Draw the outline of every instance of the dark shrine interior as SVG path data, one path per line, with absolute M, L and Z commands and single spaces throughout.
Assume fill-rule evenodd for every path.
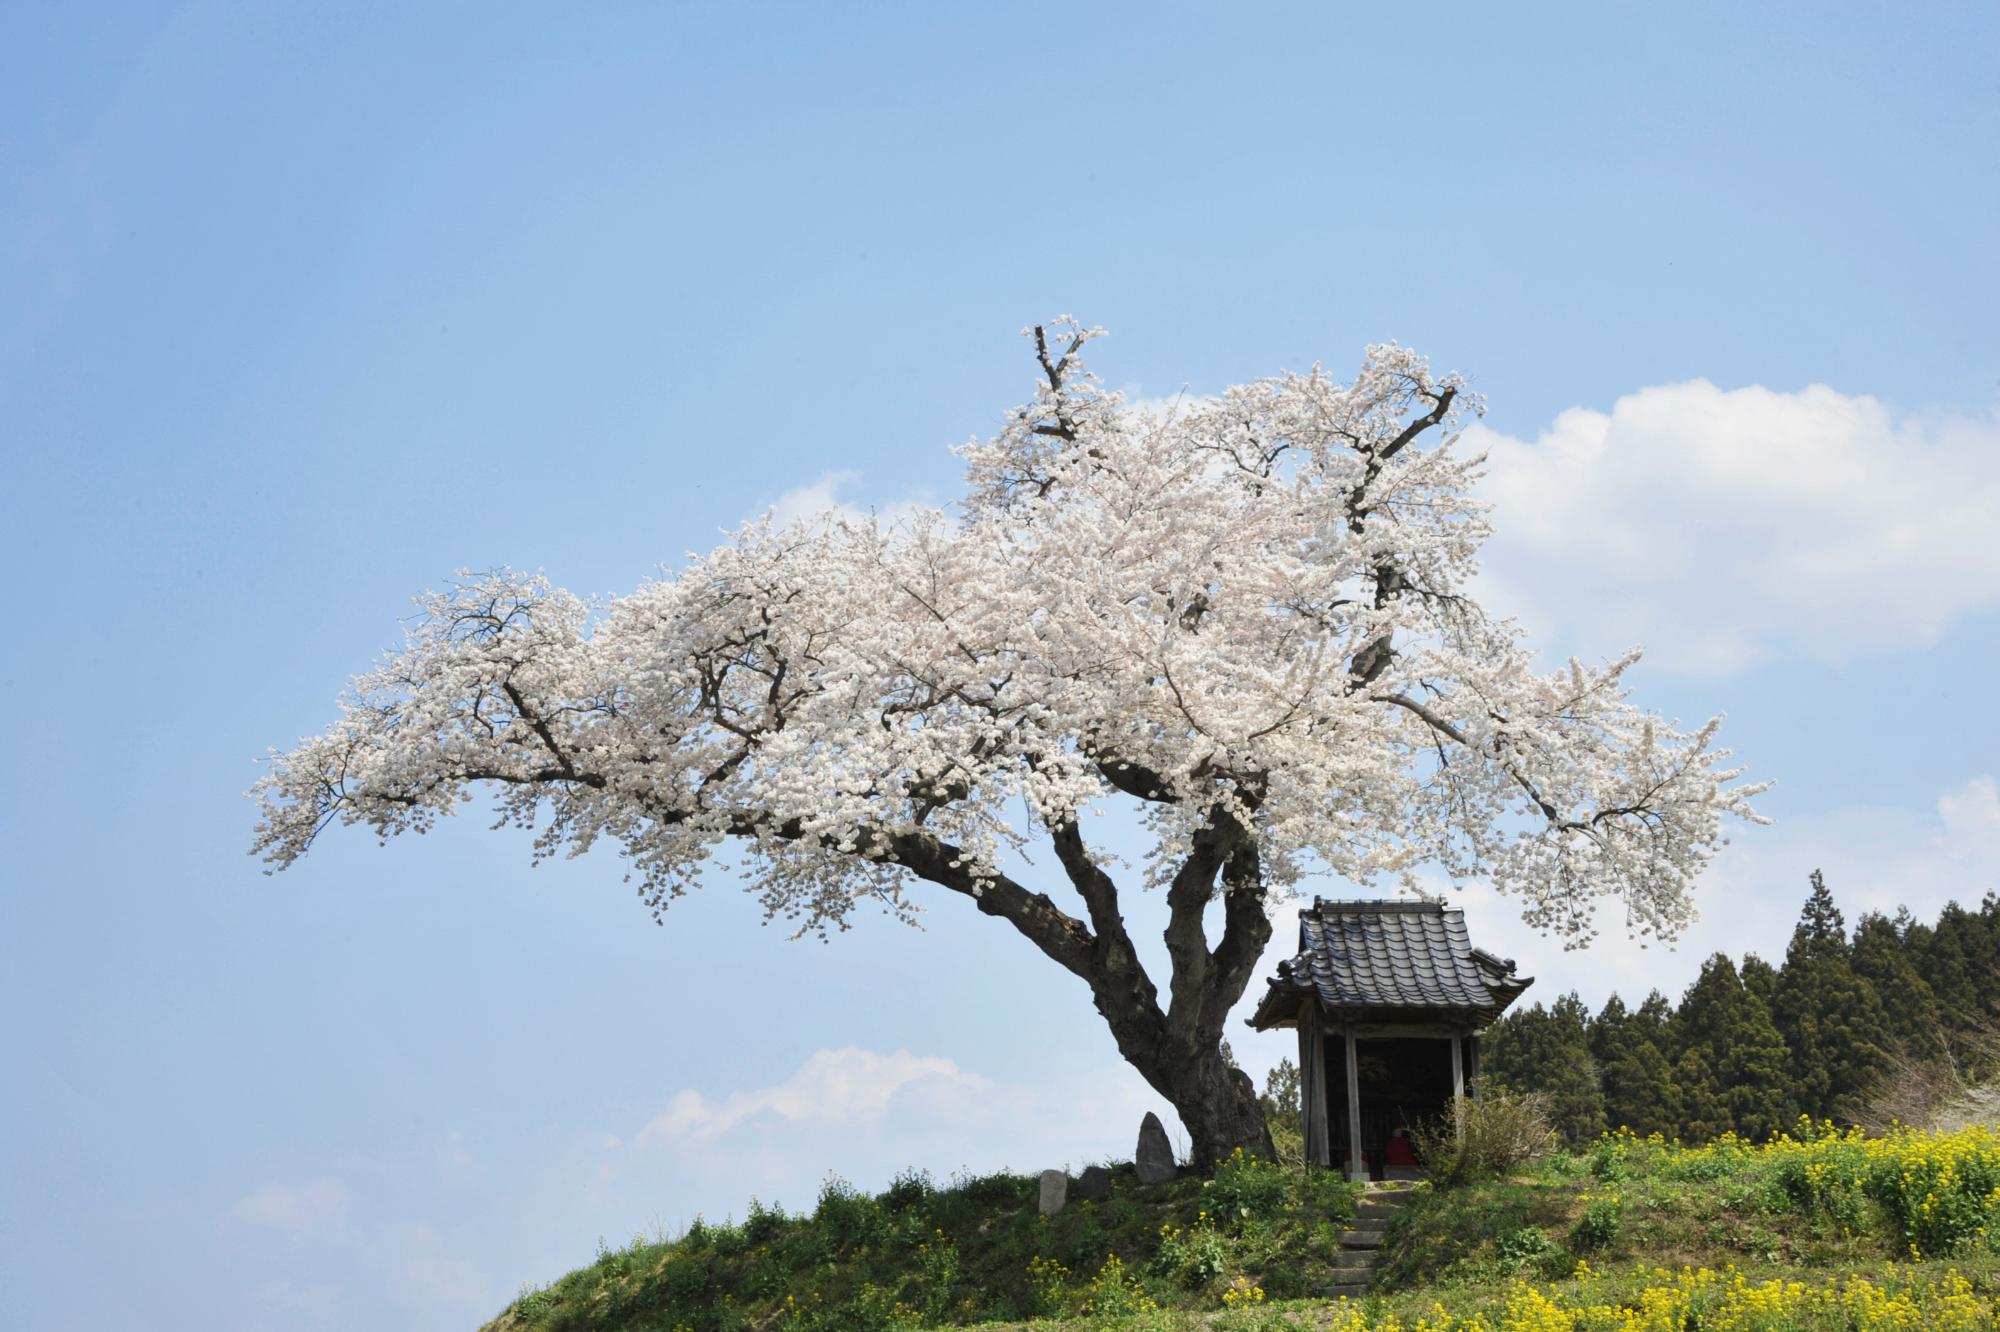
M 1390 1144 L 1397 1126 L 1409 1127 L 1441 1117 L 1448 1109 L 1453 1091 L 1451 1040 L 1435 1038 L 1358 1039 L 1357 1054 L 1362 1155 L 1370 1178 L 1382 1179 L 1390 1176 L 1391 1168 L 1407 1164 L 1404 1150 Z M 1346 1171 L 1349 1141 L 1345 1039 L 1335 1034 L 1323 1041 L 1331 1145 L 1336 1167 Z

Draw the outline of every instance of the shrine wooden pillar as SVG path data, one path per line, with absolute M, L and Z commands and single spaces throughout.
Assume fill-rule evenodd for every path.
M 1354 1025 L 1350 1022 L 1344 1025 L 1346 1091 L 1348 1114 L 1348 1176 L 1351 1180 L 1364 1181 L 1369 1178 L 1367 1166 L 1362 1153 L 1361 1107 L 1358 1078 L 1358 1049 Z
M 1325 1169 L 1331 1166 L 1327 1072 L 1325 1066 L 1324 1029 L 1317 1003 L 1303 1005 L 1298 1024 L 1300 1055 L 1302 1127 L 1306 1162 Z

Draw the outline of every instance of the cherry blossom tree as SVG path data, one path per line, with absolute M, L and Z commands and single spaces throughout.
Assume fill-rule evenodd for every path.
M 1285 373 L 1161 412 L 1130 408 L 1081 364 L 1092 331 L 1068 320 L 1032 330 L 1037 390 L 993 439 L 961 447 L 967 486 L 955 509 L 896 521 L 753 522 L 679 574 L 600 605 L 514 571 L 472 577 L 427 598 L 401 652 L 355 681 L 328 731 L 275 758 L 262 782 L 256 854 L 289 867 L 331 823 L 420 833 L 486 788 L 504 821 L 535 827 L 537 856 L 614 842 L 656 917 L 721 855 L 775 917 L 822 936 L 867 903 L 909 919 L 928 901 L 962 897 L 1086 984 L 1121 1053 L 1181 1115 L 1198 1162 L 1269 1145 L 1253 1086 L 1222 1053 L 1223 1026 L 1270 940 L 1272 910 L 1310 873 L 1422 891 L 1417 872 L 1483 879 L 1520 900 L 1527 921 L 1580 944 L 1608 897 L 1635 933 L 1671 938 L 1692 919 L 1691 890 L 1730 815 L 1758 819 L 1711 722 L 1689 732 L 1630 706 L 1621 681 L 1638 655 L 1538 672 L 1515 624 L 1485 611 L 1469 590 L 1487 519 L 1471 492 L 1483 461 L 1457 449 L 1458 427 L 1480 407 L 1463 382 L 1396 344 L 1370 348 L 1354 381 Z M 1147 830 L 1148 861 L 1131 872 L 1086 837 L 1087 815 L 1128 802 Z M 1143 967 L 1124 918 L 1134 886 L 1164 894 L 1165 988 Z M 1031 844 L 1053 852 L 1046 877 L 1021 868 Z

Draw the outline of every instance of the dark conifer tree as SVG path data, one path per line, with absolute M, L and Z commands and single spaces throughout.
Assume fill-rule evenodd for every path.
M 1538 1004 L 1529 1004 L 1524 1008 L 1517 1007 L 1489 1027 L 1480 1039 L 1480 1080 L 1491 1086 L 1501 1086 L 1512 1092 L 1532 1092 L 1542 1081 L 1542 1069 L 1532 1067 L 1532 1051 L 1539 1043 L 1535 1036 L 1548 1017 L 1548 1011 Z
M 1787 1087 L 1788 1052 L 1763 1001 L 1745 987 L 1736 968 L 1724 953 L 1712 956 L 1684 998 L 1678 1016 L 1684 1049 L 1699 1051 L 1712 1074 L 1732 1126 L 1740 1136 L 1763 1139 L 1789 1127 L 1797 1113 Z
M 1924 941 L 1916 960 L 1919 969 L 1937 996 L 1953 1059 L 1962 1075 L 1977 1082 L 1994 1075 L 1992 1038 L 1996 1015 L 1995 992 L 2000 986 L 1995 977 L 1996 949 L 1988 934 L 1989 917 L 1984 911 L 1972 912 L 1953 901 L 1946 905 Z
M 1977 909 L 1969 909 L 1952 902 L 1940 916 L 1939 929 L 1942 934 L 1946 915 L 1951 918 L 1956 950 L 1967 971 L 1966 1004 L 1969 1014 L 1984 1016 L 1994 989 L 1994 968 L 2000 965 L 2000 940 L 1992 932 L 1992 927 L 2000 922 L 2000 901 L 1990 892 Z
M 1731 1035 L 1731 1048 L 1721 1074 L 1738 1134 L 1761 1141 L 1792 1128 L 1800 1112 L 1789 1086 L 1789 1052 L 1764 1002 L 1746 991 L 1744 1004 Z
M 1983 990 L 1974 973 L 1982 934 L 1977 918 L 1954 901 L 1948 902 L 1931 928 L 1924 935 L 1916 957 L 1918 968 L 1940 1002 L 1948 1031 L 1961 1030 L 1970 1020 L 1984 1015 Z
M 1837 956 L 1846 959 L 1849 945 L 1844 920 L 1819 868 L 1809 874 L 1809 895 L 1802 908 L 1787 960 L 1803 953 L 1818 958 Z
M 1740 966 L 1740 979 L 1746 990 L 1765 1004 L 1768 1010 L 1774 1001 L 1779 987 L 1779 979 L 1777 970 L 1755 953 L 1746 953 Z
M 1674 1094 L 1673 1111 L 1677 1136 L 1691 1144 L 1709 1142 L 1734 1128 L 1730 1112 L 1704 1046 L 1694 1043 L 1683 1051 L 1673 1070 Z
M 1773 1017 L 1789 1051 L 1790 1087 L 1801 1111 L 1816 1118 L 1847 1118 L 1857 1108 L 1856 1102 L 1888 1068 L 1889 1024 L 1874 986 L 1855 971 L 1844 921 L 1818 869 L 1810 877 L 1811 889 L 1792 938 L 1771 1007 Z
M 1588 1028 L 1591 1052 L 1600 1069 L 1612 1062 L 1622 1051 L 1629 1034 L 1631 1016 L 1619 995 L 1613 993 Z
M 1588 1014 L 1579 997 L 1573 993 L 1561 996 L 1549 1010 L 1537 1004 L 1524 1011 L 1517 1010 L 1491 1029 L 1481 1051 L 1483 1077 L 1510 1089 L 1543 1093 L 1549 1098 L 1551 1121 L 1567 1142 L 1577 1146 L 1595 1139 L 1604 1129 L 1603 1101 L 1595 1061 L 1591 1055 Z
M 1579 1145 L 1595 1140 L 1606 1128 L 1603 1098 L 1598 1068 L 1591 1051 L 1590 1014 L 1578 995 L 1574 991 L 1559 998 L 1550 1009 L 1550 1039 L 1552 1044 L 1555 1074 L 1544 1089 L 1551 1097 L 1551 1117 L 1558 1130 L 1572 1144 Z
M 1864 915 L 1857 923 L 1851 949 L 1854 973 L 1869 983 L 1881 1004 L 1889 1050 L 1921 1063 L 1941 1058 L 1946 1051 L 1944 1014 L 1937 1000 L 1918 970 L 1908 935 L 1912 924 L 1904 911 L 1894 920 L 1875 912 Z
M 1672 1069 L 1656 1040 L 1665 1022 L 1646 1012 L 1628 1013 L 1621 999 L 1614 993 L 1591 1027 L 1592 1050 L 1600 1072 L 1607 1127 L 1626 1127 L 1644 1136 L 1655 1132 L 1670 1136 L 1677 1131 L 1673 1107 Z M 1659 1012 L 1665 1013 L 1664 999 L 1659 1000 Z
M 1653 1043 L 1671 1062 L 1678 1057 L 1679 1050 L 1674 1041 L 1674 1005 L 1657 989 L 1653 989 L 1637 1009 L 1633 1010 L 1630 1019 L 1631 1029 Z
M 1982 1004 L 1982 1024 L 1990 1029 L 2000 1028 L 2000 892 L 1988 892 L 1976 917 L 1977 934 L 1969 960 L 1975 986 Z
M 1906 904 L 1897 908 L 1893 921 L 1896 932 L 1903 942 L 1906 953 L 1925 979 L 1926 985 L 1930 983 L 1925 967 L 1934 931 L 1930 925 L 1918 919 Z
M 1713 1070 L 1718 1070 L 1726 1047 L 1726 1030 L 1729 1014 L 1743 993 L 1741 982 L 1734 964 L 1727 955 L 1717 952 L 1704 962 L 1697 978 L 1684 993 L 1674 1015 L 1676 1038 L 1681 1050 L 1699 1049 Z
M 1951 903 L 1932 925 L 1919 921 L 1904 907 L 1892 919 L 1873 913 L 1861 917 L 1851 937 L 1822 875 L 1817 870 L 1781 969 L 1749 954 L 1739 968 L 1721 953 L 1710 958 L 1677 1008 L 1655 989 L 1636 1009 L 1614 995 L 1593 1020 L 1575 994 L 1511 1014 L 1491 1028 L 1484 1048 L 1485 1074 L 1494 1084 L 1550 1095 L 1554 1119 L 1566 1139 L 1580 1145 L 1611 1124 L 1703 1142 L 1729 1130 L 1757 1139 L 1791 1127 L 1800 1112 L 1840 1120 L 1857 1111 L 1900 1056 L 1923 1064 L 1951 1058 L 1953 1075 L 1993 1076 L 1983 1063 L 2000 1022 L 2000 893 L 1987 893 L 1976 913 Z
M 1641 1038 L 1632 1042 L 1620 1058 L 1605 1068 L 1603 1074 L 1606 1122 L 1613 1127 L 1625 1127 L 1642 1136 L 1656 1133 L 1669 1138 L 1680 1132 L 1675 1110 L 1677 1093 L 1672 1066 L 1653 1041 Z

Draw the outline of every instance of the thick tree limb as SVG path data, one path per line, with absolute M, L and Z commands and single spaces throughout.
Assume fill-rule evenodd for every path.
M 1218 1032 L 1225 1013 L 1214 1013 L 1213 959 L 1209 950 L 1203 917 L 1214 896 L 1215 881 L 1225 862 L 1248 841 L 1233 817 L 1218 809 L 1196 834 L 1190 851 L 1167 889 L 1169 919 L 1164 938 L 1172 964 L 1167 1019 L 1171 1031 L 1192 1035 L 1212 1025 Z
M 1254 841 L 1245 840 L 1224 863 L 1222 874 L 1224 913 L 1224 932 L 1212 955 L 1214 1000 L 1226 1012 L 1244 993 L 1271 937 L 1272 929 L 1260 857 Z

